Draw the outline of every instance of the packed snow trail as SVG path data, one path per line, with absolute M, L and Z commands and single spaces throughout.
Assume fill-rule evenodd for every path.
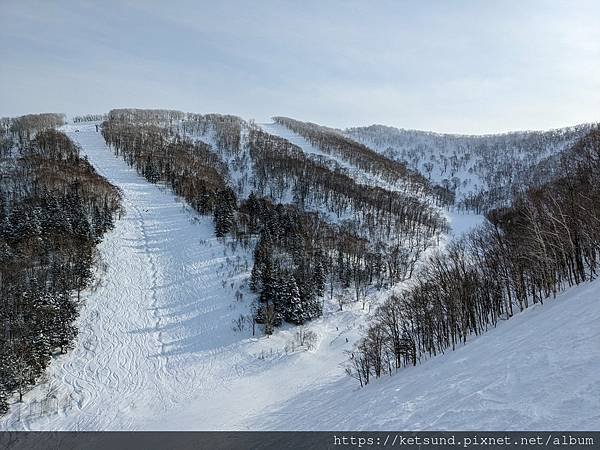
M 309 325 L 318 335 L 318 351 L 305 351 L 292 344 L 297 328 L 289 326 L 266 338 L 257 326 L 257 337 L 253 337 L 250 326 L 234 332 L 233 321 L 248 312 L 251 300 L 243 286 L 252 264 L 250 255 L 241 249 L 234 251 L 214 237 L 212 218 L 197 214 L 175 197 L 169 189 L 148 183 L 108 148 L 93 123 L 65 126 L 66 133 L 81 146 L 83 152 L 99 173 L 122 190 L 125 215 L 105 237 L 99 248 L 102 259 L 98 287 L 83 294 L 75 349 L 52 360 L 43 382 L 27 393 L 23 404 L 12 404 L 9 414 L 0 419 L 0 429 L 61 430 L 220 429 L 246 429 L 245 419 L 273 409 L 283 401 L 319 383 L 345 377 L 342 365 L 347 357 L 345 352 L 359 336 L 359 325 L 367 317 L 359 307 L 348 306 L 342 313 L 331 314 L 336 305 L 326 304 L 327 315 Z M 245 293 L 242 301 L 234 300 L 237 289 Z
M 211 383 L 222 384 L 224 376 L 210 371 L 216 353 L 246 337 L 231 330 L 232 317 L 246 311 L 246 306 L 233 304 L 231 300 L 239 277 L 231 267 L 230 254 L 222 243 L 215 240 L 211 218 L 196 215 L 165 188 L 148 183 L 108 148 L 94 124 L 65 127 L 67 134 L 82 146 L 82 152 L 99 172 L 122 190 L 125 215 L 105 237 L 99 248 L 105 273 L 98 273 L 98 287 L 83 296 L 81 315 L 77 323 L 79 333 L 73 350 L 53 360 L 47 373 L 48 382 L 36 388 L 25 397 L 31 404 L 13 405 L 10 415 L 0 420 L 0 429 L 126 429 L 143 427 L 145 414 L 160 415 L 187 397 L 187 388 L 210 390 Z M 237 358 L 233 355 L 225 366 Z M 224 288 L 223 279 L 229 280 Z

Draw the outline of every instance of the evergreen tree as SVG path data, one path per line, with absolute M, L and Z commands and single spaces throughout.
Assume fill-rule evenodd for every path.
M 296 281 L 293 275 L 289 274 L 286 278 L 281 290 L 282 302 L 284 304 L 285 316 L 285 321 L 296 324 L 303 324 L 306 318 L 306 313 L 304 310 L 302 301 Z
M 254 251 L 254 264 L 251 272 L 250 283 L 250 288 L 255 292 L 260 292 L 263 288 L 263 273 L 264 267 L 268 260 L 270 259 L 272 251 L 272 246 L 270 238 L 268 234 L 262 232 Z
M 224 237 L 228 232 L 232 230 L 234 224 L 235 216 L 236 202 L 235 195 L 231 189 L 226 189 L 219 193 L 217 204 L 214 211 L 215 232 L 218 237 Z
M 322 297 L 324 295 L 325 289 L 326 276 L 325 271 L 322 260 L 321 252 L 318 252 L 316 256 L 315 267 L 314 265 L 313 276 L 315 289 L 315 293 L 318 297 Z
M 262 290 L 260 294 L 260 302 L 264 304 L 268 314 L 272 315 L 270 319 L 273 326 L 278 326 L 283 322 L 283 317 L 280 299 L 280 286 L 278 274 L 274 272 L 270 258 L 267 258 L 263 267 L 262 276 Z

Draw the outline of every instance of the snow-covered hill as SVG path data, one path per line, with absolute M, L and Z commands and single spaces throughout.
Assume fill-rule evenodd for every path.
M 92 123 L 66 127 L 67 134 L 81 145 L 83 153 L 108 180 L 122 189 L 126 214 L 100 245 L 102 260 L 98 286 L 86 294 L 78 325 L 80 331 L 74 350 L 52 361 L 45 381 L 25 395 L 25 403 L 13 405 L 8 415 L 0 419 L 0 429 L 62 430 L 177 429 L 409 429 L 591 429 L 600 427 L 600 383 L 596 374 L 600 369 L 600 303 L 597 299 L 598 282 L 582 286 L 520 314 L 457 350 L 361 388 L 345 372 L 348 356 L 375 307 L 389 292 L 371 292 L 365 303 L 346 304 L 341 312 L 335 300 L 325 296 L 324 316 L 300 328 L 287 325 L 271 336 L 253 335 L 248 323 L 239 326 L 238 318 L 247 314 L 250 302 L 235 298 L 249 272 L 251 255 L 214 238 L 212 219 L 197 215 L 167 189 L 148 183 L 107 147 Z M 263 124 L 266 131 L 285 137 L 310 153 L 307 143 L 285 129 Z M 311 331 L 316 337 L 312 345 L 302 344 L 298 333 Z M 474 218 L 467 216 L 455 229 L 471 227 Z
M 523 312 L 456 350 L 430 360 L 418 366 L 405 369 L 393 377 L 379 380 L 362 389 L 352 380 L 342 378 L 332 383 L 325 382 L 297 395 L 266 415 L 255 416 L 249 423 L 251 428 L 326 430 L 384 430 L 399 429 L 422 430 L 565 430 L 597 430 L 600 426 L 600 302 L 600 280 L 570 290 L 554 299 Z
M 283 138 L 302 149 L 308 155 L 314 157 L 318 157 L 328 162 L 332 166 L 340 168 L 350 175 L 356 182 L 370 186 L 375 186 L 390 190 L 401 190 L 404 186 L 399 183 L 396 184 L 388 182 L 383 179 L 357 167 L 341 157 L 325 153 L 306 139 L 293 131 L 278 123 L 274 122 L 260 124 L 260 127 L 269 134 Z
M 0 429 L 69 430 L 181 428 L 202 429 L 222 429 L 241 428 L 243 419 L 267 409 L 325 379 L 344 376 L 342 364 L 353 342 L 358 339 L 359 327 L 370 309 L 368 301 L 364 311 L 358 305 L 337 313 L 337 306 L 326 302 L 325 316 L 305 327 L 316 333 L 315 349 L 308 351 L 306 345 L 301 346 L 296 334 L 300 329 L 291 326 L 268 338 L 258 331 L 254 338 L 249 324 L 237 326 L 235 321 L 249 312 L 249 299 L 236 300 L 235 293 L 248 275 L 250 256 L 215 239 L 212 219 L 193 212 L 167 189 L 148 183 L 108 148 L 94 124 L 66 126 L 66 133 L 81 145 L 83 153 L 101 174 L 123 191 L 123 204 L 126 214 L 100 245 L 103 273 L 98 273 L 99 285 L 85 295 L 78 325 L 80 331 L 74 350 L 53 360 L 47 373 L 47 380 L 26 394 L 24 404 L 13 404 L 9 413 L 0 419 Z M 183 409 L 189 411 L 186 419 L 179 414 Z
M 457 205 L 476 210 L 485 210 L 493 206 L 505 205 L 510 201 L 511 189 L 545 182 L 558 170 L 555 157 L 592 129 L 592 123 L 546 131 L 528 131 L 489 135 L 457 135 L 402 129 L 379 125 L 346 129 L 346 135 L 393 159 L 404 162 L 412 169 L 419 171 L 433 182 L 440 184 L 455 192 Z
M 404 187 L 401 183 L 397 184 L 390 183 L 368 172 L 359 169 L 343 159 L 326 154 L 306 140 L 306 139 L 290 130 L 281 124 L 275 122 L 260 124 L 262 129 L 271 134 L 283 138 L 302 149 L 307 155 L 317 155 L 322 158 L 330 160 L 335 164 L 343 168 L 358 182 L 365 185 L 381 187 L 390 190 L 402 190 Z M 440 213 L 447 219 L 451 230 L 451 235 L 458 236 L 469 231 L 479 224 L 483 221 L 483 216 L 468 210 L 459 211 L 455 208 L 439 208 Z M 414 167 L 417 171 L 419 167 Z

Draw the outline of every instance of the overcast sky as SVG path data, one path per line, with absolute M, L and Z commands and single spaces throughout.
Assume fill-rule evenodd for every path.
M 264 122 L 272 115 L 284 115 L 338 127 L 379 124 L 447 132 L 483 133 L 520 129 L 544 129 L 600 120 L 600 1 L 433 1 L 413 2 L 391 1 L 160 1 L 60 1 L 0 0 L 0 116 L 51 111 L 73 114 L 105 112 L 114 107 L 161 107 L 187 111 L 231 113 Z

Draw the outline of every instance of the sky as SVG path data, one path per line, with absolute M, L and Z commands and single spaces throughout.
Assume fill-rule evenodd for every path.
M 278 114 L 340 128 L 378 123 L 403 128 L 476 134 L 528 129 L 544 129 L 600 121 L 600 2 L 595 0 L 561 1 L 550 0 L 456 1 L 271 1 L 177 1 L 62 1 L 0 0 L 0 117 L 39 112 L 63 112 L 69 115 L 104 112 L 117 107 L 166 108 L 202 113 L 227 113 L 263 122 Z

